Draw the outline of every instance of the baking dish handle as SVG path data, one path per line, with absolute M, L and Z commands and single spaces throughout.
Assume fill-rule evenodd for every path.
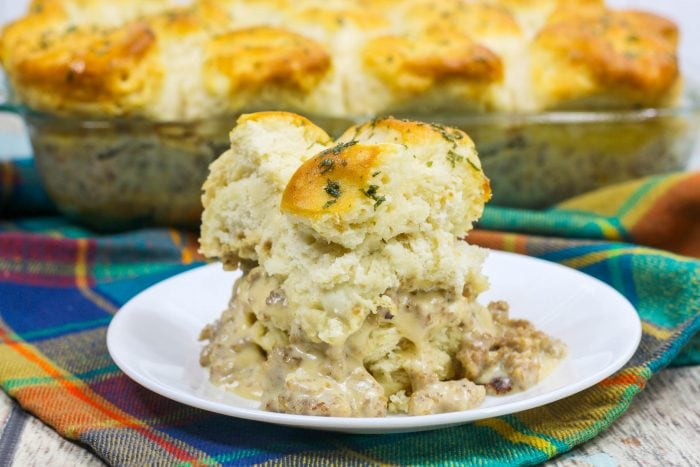
M 21 113 L 20 109 L 16 106 L 10 103 L 4 101 L 0 101 L 0 113 L 8 113 L 21 114 Z

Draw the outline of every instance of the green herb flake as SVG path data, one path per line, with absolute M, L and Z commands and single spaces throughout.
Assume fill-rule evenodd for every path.
M 379 187 L 376 185 L 370 185 L 367 190 L 361 190 L 363 194 L 369 198 L 374 199 L 375 199 L 377 191 Z
M 445 127 L 439 124 L 431 123 L 430 126 L 435 130 L 440 133 L 443 138 L 444 139 L 449 142 L 455 143 L 463 138 L 463 134 L 459 132 L 453 132 L 449 130 Z
M 333 181 L 329 179 L 327 182 L 325 189 L 325 192 L 329 195 L 335 198 L 336 198 L 340 197 L 342 193 L 341 190 L 339 183 L 335 181 Z
M 328 201 L 323 205 L 323 209 L 326 209 L 335 204 L 337 201 L 336 199 L 332 199 Z
M 365 190 L 359 189 L 365 196 L 375 201 L 374 206 L 375 211 L 379 206 L 386 201 L 385 196 L 379 196 L 378 191 L 379 187 L 376 185 L 371 185 Z
M 448 150 L 447 157 L 448 160 L 451 164 L 454 169 L 456 165 L 456 163 L 462 162 L 464 160 L 464 156 L 461 155 L 452 150 Z
M 479 167 L 473 162 L 468 158 L 467 157 L 467 161 L 472 168 L 476 171 L 480 172 L 481 171 Z
M 332 171 L 334 168 L 334 162 L 331 158 L 327 158 L 322 160 L 319 164 L 320 172 L 321 174 L 325 174 Z
M 353 140 L 348 142 L 339 144 L 331 148 L 325 150 L 320 153 L 318 157 L 323 157 L 329 155 L 338 155 L 345 149 L 354 145 L 359 141 Z
M 380 173 L 381 175 L 381 171 L 377 171 L 373 173 L 372 176 L 373 177 L 375 177 L 379 175 Z
M 427 161 L 426 164 L 427 167 L 432 167 L 433 163 L 433 161 Z

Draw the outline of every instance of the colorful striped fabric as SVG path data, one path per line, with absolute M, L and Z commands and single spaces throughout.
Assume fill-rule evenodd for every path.
M 637 308 L 645 326 L 640 348 L 623 370 L 584 392 L 538 409 L 433 432 L 366 436 L 306 431 L 235 419 L 204 412 L 167 400 L 130 381 L 110 360 L 105 345 L 105 329 L 119 306 L 141 290 L 165 278 L 201 264 L 196 252 L 195 234 L 165 229 L 150 229 L 99 237 L 56 216 L 40 217 L 35 213 L 50 210 L 41 200 L 30 165 L 0 164 L 0 213 L 5 219 L 0 221 L 0 386 L 26 409 L 67 437 L 84 443 L 110 464 L 125 465 L 266 464 L 270 465 L 463 464 L 492 465 L 537 463 L 562 453 L 595 436 L 621 415 L 654 374 L 674 359 L 677 364 L 700 364 L 698 338 L 678 357 L 700 328 L 700 260 L 670 252 L 699 255 L 700 249 L 700 174 L 685 174 L 648 179 L 588 195 L 541 213 L 490 207 L 469 241 L 496 248 L 519 252 L 566 264 L 603 280 L 624 294 Z

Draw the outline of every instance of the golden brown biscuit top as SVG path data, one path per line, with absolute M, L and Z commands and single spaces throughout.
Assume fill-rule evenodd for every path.
M 467 34 L 473 37 L 480 37 L 494 35 L 518 35 L 521 31 L 519 25 L 513 16 L 505 9 L 499 6 L 477 3 L 466 2 L 462 0 L 422 0 L 420 1 L 410 2 L 405 14 L 405 19 L 418 28 L 445 30 Z
M 474 143 L 466 132 L 453 127 L 447 127 L 442 125 L 426 123 L 388 117 L 380 118 L 358 125 L 349 128 L 337 141 L 348 142 L 354 140 L 365 142 L 373 141 L 379 137 L 382 141 L 406 145 L 416 145 L 430 143 L 441 140 L 453 145 L 462 144 L 473 147 Z
M 292 19 L 298 21 L 311 23 L 320 25 L 330 31 L 334 31 L 344 26 L 353 26 L 362 29 L 374 29 L 388 26 L 388 21 L 376 11 L 355 9 L 330 10 L 326 8 L 318 7 L 310 7 L 296 12 L 292 15 Z
M 418 37 L 394 36 L 383 36 L 369 41 L 363 51 L 363 60 L 367 67 L 373 71 L 388 84 L 402 91 L 421 92 L 433 86 L 435 82 L 451 78 L 459 78 L 482 82 L 499 82 L 503 76 L 503 65 L 499 57 L 492 51 L 474 41 L 468 35 L 433 29 Z
M 239 30 L 220 35 L 208 43 L 207 54 L 208 58 L 205 64 L 205 72 L 220 74 L 229 79 L 229 92 L 234 93 L 244 87 L 256 87 L 268 82 L 282 81 L 303 90 L 309 90 L 330 67 L 331 63 L 329 54 L 322 45 L 301 35 L 278 28 L 264 27 L 258 27 Z
M 138 22 L 112 32 L 97 34 L 82 28 L 69 29 L 61 36 L 47 36 L 42 40 L 17 63 L 17 72 L 23 83 L 48 88 L 61 95 L 77 98 L 101 100 L 110 99 L 112 95 L 129 93 L 142 84 L 139 80 L 134 79 L 134 66 L 151 52 L 155 45 L 156 39 L 152 30 L 147 24 Z
M 535 39 L 533 46 L 553 53 L 561 60 L 584 67 L 591 72 L 601 86 L 630 87 L 636 92 L 655 95 L 667 92 L 679 76 L 679 69 L 675 52 L 678 34 L 676 27 L 672 22 L 656 15 L 633 11 L 612 11 L 601 9 L 587 9 L 579 12 L 571 10 L 555 14 Z
M 488 0 L 488 3 L 501 6 L 510 9 L 536 9 L 545 11 L 550 11 L 565 8 L 584 8 L 592 6 L 601 7 L 605 4 L 603 0 Z
M 281 211 L 312 218 L 324 214 L 342 213 L 351 209 L 359 201 L 372 202 L 376 208 L 385 200 L 376 191 L 377 186 L 371 183 L 373 177 L 380 175 L 375 169 L 383 157 L 390 157 L 395 148 L 385 145 L 372 145 L 358 144 L 356 140 L 345 143 L 341 143 L 320 153 L 307 161 L 294 173 L 284 192 L 281 203 Z
M 323 150 L 301 164 L 286 184 L 280 204 L 281 211 L 309 228 L 323 239 L 351 248 L 363 243 L 389 239 L 407 232 L 419 232 L 432 229 L 444 229 L 456 235 L 463 235 L 471 228 L 471 224 L 480 214 L 485 202 L 490 198 L 489 182 L 482 170 L 473 142 L 464 132 L 444 126 L 391 118 L 383 118 L 350 128 L 335 142 L 335 146 Z
M 404 111 L 416 107 L 437 110 L 454 109 L 539 110 L 603 95 L 616 101 L 610 106 L 671 105 L 681 84 L 676 53 L 679 32 L 672 22 L 649 13 L 606 10 L 601 0 L 197 0 L 189 7 L 173 7 L 171 0 L 34 0 L 27 16 L 6 27 L 0 37 L 0 58 L 19 99 L 35 109 L 98 115 L 136 115 L 165 119 L 198 118 L 259 108 L 279 103 L 279 107 L 323 115 L 374 114 Z

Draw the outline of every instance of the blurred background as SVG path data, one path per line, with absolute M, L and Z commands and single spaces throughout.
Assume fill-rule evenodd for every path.
M 651 0 L 607 0 L 609 6 L 622 7 L 641 8 L 662 14 L 674 20 L 680 27 L 682 36 L 681 43 L 681 62 L 686 78 L 700 84 L 700 25 L 697 20 L 700 16 L 700 0 L 671 0 L 667 1 Z M 12 156 L 16 157 L 29 155 L 31 150 L 27 138 L 15 136 L 24 132 L 23 125 L 19 119 L 13 116 L 0 113 L 0 136 L 11 134 L 14 138 L 4 138 L 8 143 L 0 146 L 0 158 Z M 0 0 L 0 28 L 6 23 L 23 15 L 26 10 L 30 0 Z M 691 168 L 700 169 L 700 147 L 696 147 L 695 152 L 690 164 Z M 182 0 L 181 3 L 188 3 L 187 0 Z

